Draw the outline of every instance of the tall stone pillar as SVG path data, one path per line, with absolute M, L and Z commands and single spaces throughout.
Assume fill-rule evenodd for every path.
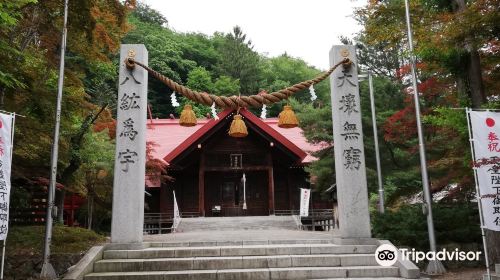
M 354 63 L 348 69 L 341 66 L 336 69 L 330 77 L 332 110 L 335 164 L 338 205 L 339 233 L 341 238 L 370 238 L 371 234 L 366 175 L 360 100 L 355 47 L 350 45 L 333 46 L 330 52 L 330 65 L 334 65 L 347 57 Z
M 144 44 L 126 44 L 121 46 L 120 56 L 119 79 L 117 110 L 115 166 L 114 172 L 111 243 L 142 243 L 143 238 L 145 176 L 147 101 L 147 91 L 148 75 L 146 70 L 137 66 L 132 70 L 127 69 L 124 62 L 126 58 L 131 57 L 140 62 L 148 65 L 148 54 Z

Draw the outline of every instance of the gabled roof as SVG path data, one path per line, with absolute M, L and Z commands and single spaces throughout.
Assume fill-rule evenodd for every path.
M 245 119 L 251 122 L 257 126 L 270 136 L 276 141 L 283 145 L 289 150 L 295 154 L 300 159 L 300 163 L 308 154 L 276 130 L 271 127 L 249 111 L 245 109 L 241 109 L 240 113 Z
M 219 119 L 199 119 L 194 127 L 186 127 L 180 126 L 177 119 L 162 119 L 148 120 L 147 141 L 155 143 L 153 157 L 164 160 L 168 164 L 187 149 L 198 142 L 202 136 L 203 136 L 226 118 L 230 118 L 234 111 L 230 108 L 218 114 Z M 298 158 L 300 163 L 308 163 L 317 159 L 310 154 L 323 148 L 321 145 L 315 145 L 308 143 L 303 135 L 303 130 L 297 127 L 285 129 L 277 126 L 278 120 L 277 118 L 260 119 L 249 111 L 245 109 L 240 109 L 240 114 L 244 117 L 245 121 L 250 123 L 257 127 L 276 142 L 281 144 Z

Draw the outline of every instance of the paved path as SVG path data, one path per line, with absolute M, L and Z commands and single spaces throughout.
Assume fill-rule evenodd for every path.
M 179 226 L 178 232 L 173 234 L 149 235 L 144 235 L 144 241 L 163 242 L 173 241 L 178 242 L 201 241 L 230 241 L 253 240 L 290 240 L 313 239 L 330 239 L 334 237 L 333 232 L 317 232 L 297 230 L 295 222 L 291 216 L 254 216 L 252 217 L 217 217 L 195 218 L 183 218 Z

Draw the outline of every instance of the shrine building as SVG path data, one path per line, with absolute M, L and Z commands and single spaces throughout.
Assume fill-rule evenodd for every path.
M 236 111 L 232 109 L 227 109 L 218 115 L 219 119 L 198 119 L 197 124 L 190 127 L 181 126 L 178 119 L 148 119 L 147 141 L 154 143 L 153 157 L 164 161 L 168 167 L 168 174 L 175 180 L 161 184 L 156 180 L 146 179 L 145 213 L 168 213 L 173 211 L 173 192 L 174 190 L 180 211 L 184 214 L 189 213 L 193 216 L 213 216 L 270 215 L 284 213 L 299 209 L 299 200 L 300 188 L 310 188 L 309 175 L 303 167 L 316 159 L 311 153 L 323 147 L 307 142 L 300 128 L 279 128 L 277 118 L 262 119 L 245 109 L 239 110 L 248 130 L 247 137 L 236 138 L 228 135 L 229 127 Z M 332 208 L 331 203 L 319 201 L 313 194 L 313 208 Z M 243 203 L 246 198 L 247 209 L 243 210 Z M 245 191 L 243 187 L 243 174 L 245 174 Z

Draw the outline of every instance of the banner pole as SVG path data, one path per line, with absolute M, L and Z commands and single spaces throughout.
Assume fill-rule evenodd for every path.
M 480 218 L 480 222 L 481 232 L 484 250 L 485 259 L 485 263 L 487 271 L 488 280 L 491 280 L 491 275 L 489 265 L 489 260 L 487 244 L 485 234 L 484 225 L 484 221 L 482 209 L 482 205 L 480 191 L 478 181 L 477 170 L 474 165 L 473 170 L 475 182 L 476 193 L 476 197 L 478 204 Z M 472 159 L 475 165 L 476 160 L 475 151 L 473 143 L 474 140 L 472 134 L 470 114 L 471 110 L 468 108 L 466 108 L 466 114 L 468 127 L 469 139 L 471 150 Z
M 6 244 L 6 239 L 4 240 L 3 241 L 2 255 L 1 266 L 0 279 L 3 280 L 4 278 L 4 264 L 5 260 Z

